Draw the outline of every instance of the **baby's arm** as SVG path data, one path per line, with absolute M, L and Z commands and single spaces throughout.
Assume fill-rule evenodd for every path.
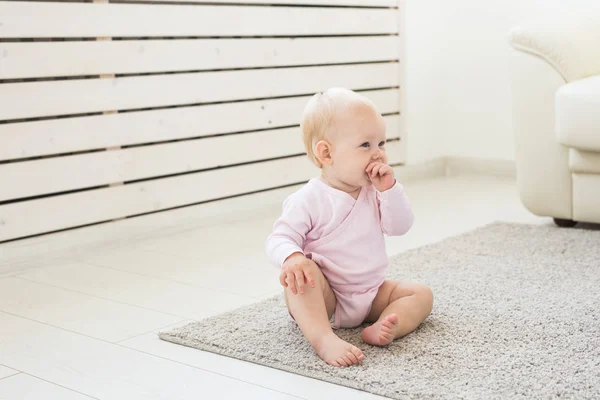
M 300 253 L 304 254 L 303 247 L 306 236 L 311 227 L 310 219 L 310 215 L 306 206 L 306 201 L 296 194 L 287 198 L 284 202 L 282 215 L 274 224 L 273 231 L 268 238 L 266 242 L 266 251 L 270 261 L 274 265 L 281 268 L 285 260 L 291 255 L 295 253 Z
M 381 218 L 381 228 L 385 235 L 392 236 L 400 236 L 406 234 L 410 229 L 414 221 L 414 217 L 409 199 L 405 193 L 402 185 L 397 182 L 388 190 L 378 193 L 380 214 Z
M 281 285 L 290 289 L 293 294 L 303 294 L 305 283 L 308 283 L 311 287 L 315 287 L 315 278 L 312 273 L 314 261 L 306 258 L 303 249 L 307 234 L 312 227 L 310 214 L 307 205 L 311 202 L 302 197 L 302 193 L 296 193 L 288 198 L 284 203 L 282 216 L 275 222 L 273 231 L 267 240 L 266 247 L 271 263 L 281 268 L 280 281 Z

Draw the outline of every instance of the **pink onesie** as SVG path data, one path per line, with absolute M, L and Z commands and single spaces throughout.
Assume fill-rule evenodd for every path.
M 318 178 L 314 178 L 284 201 L 282 216 L 275 222 L 273 231 L 267 240 L 266 247 L 271 262 L 279 268 L 292 253 L 300 252 L 318 264 L 337 298 L 333 327 L 337 329 L 355 327 L 361 324 L 369 313 L 374 299 L 384 279 L 388 261 L 385 245 L 384 235 L 404 235 L 413 224 L 413 215 L 410 204 L 402 185 L 396 182 L 392 188 L 381 193 L 371 185 L 362 188 L 356 201 L 350 194 L 331 187 Z

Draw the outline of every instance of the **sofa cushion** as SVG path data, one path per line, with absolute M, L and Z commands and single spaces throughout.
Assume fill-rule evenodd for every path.
M 565 146 L 588 151 L 600 151 L 600 75 L 582 79 L 563 85 L 555 94 L 555 117 L 557 140 Z
M 571 148 L 569 151 L 569 167 L 572 173 L 577 173 L 600 174 L 600 152 L 588 152 L 575 149 Z

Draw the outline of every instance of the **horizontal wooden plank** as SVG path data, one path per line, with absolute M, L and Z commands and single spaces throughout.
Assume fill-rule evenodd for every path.
M 103 221 L 176 207 L 305 181 L 318 174 L 318 169 L 310 163 L 305 156 L 210 171 L 119 186 L 15 203 L 0 205 L 0 242 L 27 236 Z M 391 156 L 390 163 L 395 163 L 394 157 L 401 152 L 402 142 L 392 142 L 387 148 Z
M 196 137 L 295 125 L 299 125 L 302 112 L 310 96 L 221 104 L 105 115 L 47 120 L 6 124 L 0 124 L 0 160 L 7 160 L 72 152 Z M 399 112 L 400 89 L 394 89 L 360 92 L 374 102 L 381 114 Z
M 205 2 L 210 3 L 233 4 L 282 5 L 306 5 L 329 6 L 346 6 L 369 7 L 398 7 L 398 0 L 142 0 L 146 2 L 154 2 L 167 3 L 171 2 L 178 3 L 200 3 Z
M 400 40 L 398 36 L 372 36 L 374 37 L 296 38 L 233 39 L 155 40 L 56 42 L 0 42 L 0 79 L 78 76 L 109 74 L 126 74 L 177 71 L 192 71 L 260 67 L 315 65 L 395 60 L 399 58 Z
M 304 153 L 304 148 L 299 127 L 253 133 L 233 135 L 127 149 L 90 153 L 0 165 L 0 201 L 36 196 L 104 185 L 112 183 L 150 178 L 276 158 Z M 389 138 L 397 138 L 399 133 L 399 118 L 395 115 L 385 117 Z
M 172 5 L 28 2 L 0 1 L 0 38 L 61 37 L 106 37 L 209 36 L 285 36 L 371 34 L 393 34 L 398 32 L 397 9 L 293 7 L 218 6 L 212 5 Z
M 398 63 L 380 63 L 351 65 L 252 70 L 127 77 L 110 79 L 91 79 L 3 84 L 0 93 L 0 120 L 129 109 L 204 103 L 308 94 L 335 86 L 346 87 L 355 90 L 399 86 L 399 72 Z

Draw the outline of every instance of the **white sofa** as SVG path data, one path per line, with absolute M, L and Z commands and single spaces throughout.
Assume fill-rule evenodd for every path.
M 510 35 L 511 52 L 510 65 L 516 151 L 517 184 L 522 202 L 535 215 L 553 217 L 558 226 L 573 226 L 577 222 L 600 223 L 600 6 L 553 17 L 531 21 L 511 30 Z

